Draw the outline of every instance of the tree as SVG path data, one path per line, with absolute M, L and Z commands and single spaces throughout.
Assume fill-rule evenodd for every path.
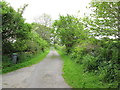
M 84 32 L 83 29 L 84 28 L 82 24 L 79 19 L 74 17 L 75 16 L 66 15 L 68 16 L 60 16 L 59 20 L 56 20 L 53 25 L 53 26 L 55 29 L 54 30 L 54 34 L 58 37 L 60 38 L 62 44 L 66 46 L 67 52 L 70 53 L 70 50 L 74 44 L 75 44 L 77 40 L 81 38 L 82 39 L 84 39 L 83 35 L 82 37 L 83 33 L 81 32 Z
M 22 15 L 25 9 L 28 5 L 29 4 L 24 4 L 24 6 L 23 7 L 18 9 L 18 12 Z
M 27 46 L 26 52 L 27 51 L 28 52 L 32 52 L 33 54 L 37 53 L 44 52 L 45 49 L 49 47 L 48 44 L 48 42 L 47 41 L 42 39 L 39 35 L 40 34 L 36 33 L 37 32 L 33 30 L 30 35 L 30 39 L 26 41 L 25 45 Z
M 2 39 L 3 49 L 3 53 L 9 53 L 17 50 L 17 47 L 16 50 L 14 49 L 12 44 L 14 44 L 14 42 L 18 42 L 18 40 L 21 41 L 21 42 L 24 48 L 24 43 L 22 43 L 22 40 L 24 40 L 29 38 L 29 34 L 31 30 L 31 25 L 26 23 L 25 22 L 25 21 L 21 14 L 20 13 L 15 11 L 9 4 L 4 1 L 2 1 L 1 3 L 0 1 L 0 5 L 2 8 Z M 22 47 L 21 50 L 23 50 Z
M 47 41 L 49 44 L 51 40 L 51 28 L 49 27 L 47 27 L 43 25 L 36 23 L 32 23 L 32 29 L 39 34 L 39 35 L 42 39 Z
M 50 15 L 43 13 L 42 15 L 36 18 L 35 19 L 35 23 L 38 23 L 47 27 L 51 27 L 52 22 L 51 17 Z
M 120 39 L 120 13 L 119 15 L 120 11 L 120 2 L 91 2 L 91 8 L 95 8 L 93 9 L 94 13 L 92 16 L 91 28 L 92 32 L 93 30 L 95 34 L 93 35 L 98 36 L 105 36 L 107 37 L 112 36 L 116 38 Z

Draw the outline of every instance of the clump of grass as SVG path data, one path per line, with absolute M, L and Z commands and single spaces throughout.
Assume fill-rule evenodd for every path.
M 70 60 L 70 58 L 68 56 L 64 55 L 64 53 L 60 51 L 57 52 L 61 55 L 61 56 L 64 62 L 63 69 L 63 73 L 64 71 L 63 76 L 64 78 L 67 83 L 73 88 L 108 88 L 108 85 L 106 84 L 104 84 L 100 81 L 100 77 L 91 72 L 92 73 L 88 72 L 90 73 L 86 72 L 84 72 L 84 66 L 81 65 L 74 62 L 75 61 Z
M 36 64 L 43 60 L 44 57 L 45 59 L 45 57 L 49 52 L 49 50 L 47 50 L 43 53 L 41 53 L 37 55 L 31 59 L 26 61 L 26 62 L 15 64 L 13 66 L 7 67 L 1 70 L 3 71 L 1 72 L 0 73 L 4 73 L 2 74 L 7 73 L 21 68 L 30 66 L 34 64 Z

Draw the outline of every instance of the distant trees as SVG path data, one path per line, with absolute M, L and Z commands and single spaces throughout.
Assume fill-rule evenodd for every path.
M 51 37 L 52 37 L 51 33 L 52 27 L 52 20 L 50 15 L 43 13 L 43 14 L 37 17 L 35 17 L 34 22 L 33 24 L 32 22 L 32 26 L 33 30 L 34 30 L 38 33 L 40 37 L 47 41 L 49 44 L 51 41 Z
M 52 20 L 50 15 L 43 13 L 43 14 L 35 18 L 34 21 L 36 23 L 38 23 L 47 27 L 51 27 L 52 23 Z
M 37 32 L 39 35 L 39 37 L 43 38 L 45 40 L 49 43 L 51 42 L 51 28 L 49 27 L 47 27 L 38 23 L 32 23 L 32 27 L 33 31 Z
M 61 43 L 66 46 L 67 50 L 67 52 L 70 52 L 70 50 L 79 38 L 83 38 L 82 33 L 83 35 L 83 26 L 79 19 L 74 17 L 75 16 L 66 15 L 68 16 L 60 16 L 59 20 L 56 20 L 53 25 L 54 29 L 55 28 L 53 32 L 54 32 L 54 35 L 55 33 L 57 37 L 61 39 Z

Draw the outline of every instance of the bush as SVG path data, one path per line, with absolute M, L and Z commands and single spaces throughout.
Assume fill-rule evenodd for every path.
M 8 55 L 3 55 L 2 58 L 2 68 L 9 67 L 11 66 L 12 62 L 12 58 Z
M 98 70 L 98 67 L 99 63 L 97 63 L 97 58 L 88 54 L 84 56 L 82 62 L 85 69 L 85 71 L 94 71 Z
M 82 42 L 78 44 L 73 46 L 71 49 L 71 53 L 69 53 L 70 58 L 76 63 L 83 65 L 84 69 L 84 72 L 91 72 L 100 77 L 101 77 L 101 81 L 104 83 L 108 83 L 110 84 L 109 87 L 117 87 L 119 81 L 120 81 L 120 77 L 119 72 L 120 74 L 119 68 L 120 70 L 119 63 L 120 63 L 119 60 L 120 59 L 118 55 L 119 53 L 118 49 L 119 47 L 119 43 L 114 40 L 106 40 L 108 41 L 102 40 L 97 40 L 97 43 L 92 42 L 86 43 L 88 42 Z
M 107 82 L 105 83 L 109 82 L 107 83 L 117 82 L 115 81 L 119 82 L 119 77 L 120 77 L 118 73 L 119 73 L 119 70 L 120 68 L 118 64 L 119 64 L 119 60 L 118 62 L 119 58 L 118 56 L 119 50 L 118 52 L 119 43 L 115 42 L 117 41 L 112 40 L 106 41 L 102 40 L 98 43 L 99 45 L 99 47 L 95 48 L 94 52 L 92 53 L 94 53 L 94 57 L 97 57 L 95 64 L 96 62 L 98 69 L 98 72 L 101 76 L 102 74 L 102 81 Z M 94 58 L 93 61 L 95 60 Z M 91 64 L 90 62 L 89 64 Z M 92 65 L 94 65 L 93 63 Z M 88 60 L 89 62 L 89 59 Z
M 28 52 L 21 52 L 19 53 L 18 54 L 18 63 L 21 63 L 27 61 L 33 57 L 34 55 L 32 53 Z

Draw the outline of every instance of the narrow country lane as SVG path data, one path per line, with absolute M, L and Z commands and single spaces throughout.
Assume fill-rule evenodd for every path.
M 32 66 L 20 69 L 6 74 L 3 74 L 2 79 L 3 79 L 2 82 L 3 88 L 69 88 L 71 87 L 67 85 L 64 80 L 62 76 L 62 66 L 63 62 L 60 58 L 60 56 L 56 51 L 52 50 L 50 52 L 44 60 L 37 64 L 33 65 Z

